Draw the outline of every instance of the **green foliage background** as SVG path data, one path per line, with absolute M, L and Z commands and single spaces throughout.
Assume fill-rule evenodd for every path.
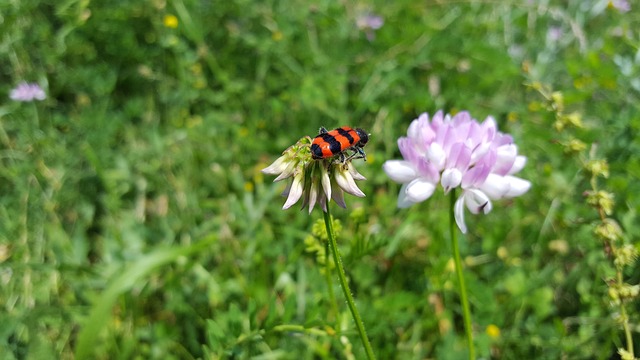
M 259 172 L 299 138 L 314 134 L 320 126 L 352 125 L 365 128 L 373 135 L 367 147 L 368 161 L 357 168 L 369 179 L 359 184 L 368 197 L 347 199 L 348 209 L 332 211 L 342 224 L 340 240 L 352 287 L 375 351 L 380 359 L 459 359 L 466 353 L 446 226 L 448 203 L 440 191 L 426 202 L 402 211 L 396 208 L 397 189 L 380 168 L 385 160 L 399 157 L 396 140 L 420 112 L 469 110 L 477 120 L 493 114 L 502 131 L 511 133 L 529 162 L 521 175 L 534 185 L 524 197 L 496 204 L 489 216 L 466 216 L 471 231 L 462 244 L 478 349 L 484 359 L 607 359 L 625 344 L 608 299 L 606 282 L 614 270 L 590 224 L 598 215 L 584 203 L 580 162 L 564 154 L 543 99 L 526 85 L 537 81 L 563 92 L 567 108 L 582 113 L 586 128 L 576 134 L 610 162 L 611 176 L 602 184 L 616 194 L 616 215 L 632 243 L 637 244 L 640 177 L 638 129 L 640 125 L 640 13 L 634 3 L 630 12 L 621 12 L 598 0 L 484 2 L 410 1 L 197 1 L 193 0 L 89 1 L 0 0 L 0 189 L 0 357 L 9 359 L 82 358 L 190 359 L 194 358 L 325 359 L 363 358 L 364 353 L 339 292 L 339 314 L 331 309 L 322 268 L 304 244 L 320 211 L 280 210 L 282 184 L 273 184 Z M 49 97 L 41 103 L 14 103 L 8 99 L 9 90 L 23 80 L 41 83 Z M 383 16 L 385 23 L 372 40 L 355 25 L 357 17 L 370 12 Z M 629 283 L 638 284 L 639 270 L 625 274 Z M 165 16 L 176 16 L 178 27 L 165 26 Z M 637 330 L 637 303 L 628 307 Z

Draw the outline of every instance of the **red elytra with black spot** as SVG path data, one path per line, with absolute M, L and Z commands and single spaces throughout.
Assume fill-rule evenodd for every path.
M 325 128 L 320 128 L 320 133 L 313 140 L 311 147 L 312 158 L 317 160 L 321 159 L 325 159 L 340 155 L 345 162 L 344 152 L 351 149 L 355 152 L 347 159 L 358 158 L 365 158 L 365 154 L 362 149 L 368 141 L 368 136 L 367 132 L 359 128 L 354 129 L 348 126 L 344 126 L 327 132 Z

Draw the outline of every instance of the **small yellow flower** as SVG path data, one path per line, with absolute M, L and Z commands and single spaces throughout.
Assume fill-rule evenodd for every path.
M 500 335 L 500 328 L 497 326 L 493 324 L 491 324 L 486 327 L 486 334 L 493 339 L 497 339 Z
M 375 163 L 376 159 L 375 156 L 376 155 L 372 153 L 368 153 L 367 156 L 367 161 L 371 163 Z
M 186 119 L 185 124 L 187 128 L 193 128 L 199 126 L 203 123 L 203 119 L 202 116 L 196 115 L 195 116 L 191 116 L 187 118 Z
M 577 89 L 583 89 L 587 87 L 593 83 L 593 82 L 592 78 L 588 77 L 581 77 L 574 80 L 574 87 Z
M 91 98 L 86 94 L 81 92 L 76 95 L 76 104 L 79 106 L 83 107 L 91 105 Z
M 509 255 L 508 251 L 505 246 L 500 246 L 497 250 L 497 256 L 502 260 L 506 260 Z
M 548 244 L 548 246 L 549 250 L 554 251 L 562 255 L 564 255 L 568 253 L 569 249 L 569 245 L 567 241 L 563 239 L 554 239 L 556 240 L 551 240 Z
M 9 246 L 5 244 L 0 244 L 0 263 L 1 263 L 8 259 L 11 255 L 11 250 Z
M 325 324 L 325 330 L 328 335 L 332 336 L 336 334 L 336 330 L 329 326 L 326 326 Z
M 522 264 L 522 259 L 519 257 L 515 257 L 510 260 L 510 265 L 516 267 L 520 267 Z
M 199 63 L 195 63 L 190 66 L 190 71 L 195 75 L 201 75 L 203 71 L 202 69 L 202 65 Z
M 164 16 L 163 23 L 165 27 L 174 29 L 178 27 L 178 19 L 176 16 L 169 14 L 168 14 Z
M 283 38 L 283 33 L 280 31 L 276 31 L 272 33 L 272 39 L 275 41 L 281 41 Z
M 247 180 L 244 184 L 244 188 L 245 192 L 253 192 L 254 188 L 254 184 L 252 182 L 248 181 Z
M 193 86 L 196 89 L 205 89 L 207 86 L 207 82 L 205 78 L 201 77 L 199 77 L 194 81 Z
M 453 258 L 450 258 L 447 263 L 446 266 L 446 270 L 449 272 L 454 272 L 455 270 L 455 262 Z

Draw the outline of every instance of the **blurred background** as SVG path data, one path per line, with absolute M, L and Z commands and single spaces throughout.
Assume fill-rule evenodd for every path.
M 340 221 L 339 242 L 351 285 L 374 349 L 380 359 L 461 359 L 467 353 L 448 236 L 448 200 L 440 188 L 430 200 L 407 209 L 396 209 L 398 188 L 381 169 L 383 161 L 400 157 L 396 140 L 420 113 L 469 111 L 479 121 L 492 114 L 503 132 L 511 134 L 528 163 L 520 175 L 534 184 L 527 195 L 495 204 L 490 215 L 466 215 L 469 232 L 462 241 L 477 352 L 484 359 L 617 359 L 617 349 L 627 345 L 607 287 L 617 271 L 605 245 L 593 232 L 599 213 L 585 202 L 584 193 L 592 188 L 581 164 L 590 157 L 608 160 L 609 177 L 598 179 L 598 186 L 616 194 L 612 217 L 624 228 L 626 243 L 637 245 L 640 178 L 640 76 L 640 13 L 637 5 L 622 0 L 460 1 L 205 1 L 189 0 L 91 1 L 0 0 L 0 323 L 0 357 L 7 359 L 360 359 L 365 355 L 336 282 L 337 309 L 332 308 L 324 275 L 323 244 L 311 229 L 322 216 L 320 211 L 281 210 L 284 185 L 259 172 L 301 137 L 316 134 L 319 127 L 358 126 L 371 132 L 367 161 L 356 164 L 367 180 L 358 183 L 366 198 L 347 197 L 347 210 L 333 206 L 332 215 Z M 23 81 L 38 84 L 47 95 L 43 101 L 13 101 L 8 94 Z M 579 116 L 583 125 L 569 130 L 556 127 L 559 97 L 566 113 Z M 635 338 L 638 330 L 638 302 L 628 301 L 627 309 Z M 623 272 L 626 283 L 638 284 L 640 271 L 631 266 Z M 586 145 L 584 152 L 566 152 L 565 143 L 576 138 Z

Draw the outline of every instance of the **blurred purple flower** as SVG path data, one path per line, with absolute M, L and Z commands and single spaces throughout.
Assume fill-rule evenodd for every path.
M 381 28 L 384 24 L 384 20 L 381 16 L 375 15 L 371 13 L 365 13 L 358 16 L 356 20 L 356 25 L 360 30 L 365 32 L 368 40 L 372 42 L 375 38 L 375 31 Z
M 610 0 L 608 4 L 608 6 L 616 9 L 620 11 L 621 12 L 629 12 L 631 9 L 630 5 L 628 0 Z
M 47 97 L 44 91 L 38 84 L 22 82 L 15 88 L 11 90 L 10 94 L 10 98 L 15 101 L 27 102 L 35 100 L 43 100 Z
M 547 34 L 547 39 L 552 42 L 556 42 L 560 40 L 562 37 L 564 33 L 561 27 L 553 26 L 548 29 Z
M 382 27 L 384 23 L 383 18 L 379 16 L 371 14 L 365 14 L 358 17 L 357 22 L 357 26 L 362 30 L 367 29 L 371 29 L 376 30 Z
M 404 160 L 388 160 L 383 165 L 383 169 L 392 180 L 402 184 L 398 200 L 398 207 L 405 208 L 428 199 L 440 183 L 446 193 L 459 186 L 463 191 L 455 204 L 454 212 L 457 225 L 464 234 L 467 230 L 464 220 L 464 206 L 474 214 L 482 213 L 487 214 L 492 210 L 492 200 L 519 196 L 528 191 L 531 185 L 529 181 L 512 176 L 523 168 L 527 159 L 519 154 L 511 136 L 498 131 L 495 121 L 491 116 L 481 123 L 471 117 L 468 112 L 461 112 L 452 117 L 439 111 L 430 119 L 427 113 L 422 114 L 410 124 L 406 137 L 401 137 L 397 142 Z

